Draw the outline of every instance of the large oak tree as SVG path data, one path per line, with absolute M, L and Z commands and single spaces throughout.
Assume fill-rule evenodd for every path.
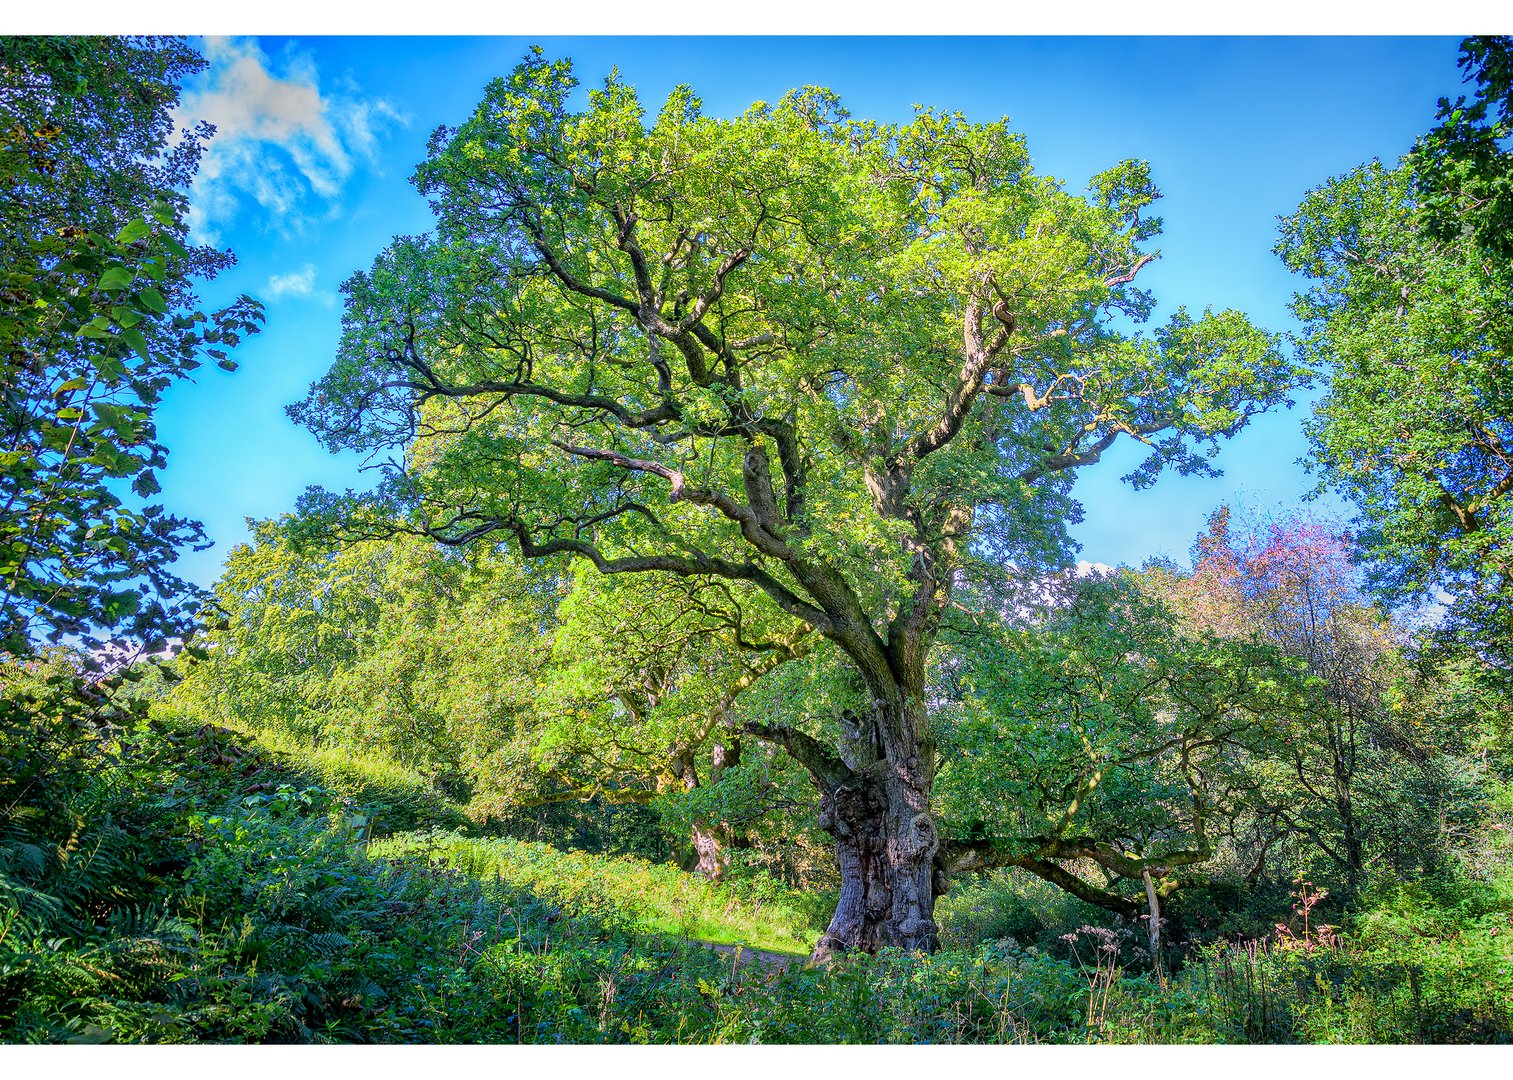
M 1023 139 L 1007 126 L 924 109 L 903 125 L 851 119 L 830 92 L 808 88 L 729 120 L 704 117 L 691 90 L 678 89 L 650 125 L 633 89 L 613 76 L 577 108 L 571 66 L 530 54 L 461 127 L 437 130 L 415 180 L 437 214 L 435 234 L 398 239 L 347 286 L 345 330 L 336 364 L 292 412 L 334 449 L 398 452 L 373 493 L 307 496 L 304 507 L 358 534 L 411 529 L 451 545 L 513 545 L 527 557 L 572 555 L 608 574 L 670 574 L 773 605 L 835 645 L 862 691 L 863 707 L 826 740 L 799 714 L 747 721 L 745 731 L 782 747 L 813 774 L 842 877 L 838 908 L 819 949 L 935 946 L 934 898 L 945 885 L 943 837 L 932 807 L 937 747 L 926 690 L 927 664 L 944 620 L 983 565 L 1034 569 L 1063 556 L 1072 475 L 1126 437 L 1151 447 L 1132 480 L 1143 486 L 1164 469 L 1207 470 L 1217 442 L 1287 395 L 1297 373 L 1241 314 L 1176 315 L 1152 334 L 1133 333 L 1154 303 L 1136 284 L 1160 225 L 1148 212 L 1158 195 L 1145 164 L 1127 160 L 1096 176 L 1083 197 L 1033 170 Z

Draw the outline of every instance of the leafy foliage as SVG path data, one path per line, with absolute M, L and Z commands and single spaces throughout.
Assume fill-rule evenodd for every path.
M 151 646 L 182 622 L 184 593 L 164 568 L 191 525 L 68 555 L 37 513 L 15 525 L 0 681 L 0 1040 L 42 1042 L 1473 1042 L 1513 1040 L 1513 770 L 1501 655 L 1496 401 L 1505 269 L 1497 261 L 1508 51 L 1500 39 L 1467 44 L 1482 97 L 1425 138 L 1405 169 L 1365 168 L 1320 189 L 1284 227 L 1283 255 L 1323 284 L 1301 300 L 1307 363 L 1335 365 L 1316 426 L 1322 462 L 1363 491 L 1376 582 L 1402 597 L 1445 586 L 1476 648 L 1433 651 L 1366 595 L 1341 529 L 1297 514 L 1245 528 L 1221 507 L 1185 569 L 1166 563 L 1083 578 L 1064 571 L 1071 475 L 1125 435 L 1152 446 L 1132 480 L 1207 469 L 1213 447 L 1303 378 L 1238 314 L 1186 316 L 1144 336 L 1152 299 L 1133 285 L 1158 229 L 1148 168 L 1125 161 L 1076 198 L 1032 171 L 1018 135 L 927 109 L 898 127 L 851 119 L 829 92 L 809 89 L 720 122 L 681 89 L 649 127 L 632 90 L 613 77 L 574 112 L 570 66 L 531 55 L 463 127 L 439 131 L 417 177 L 438 211 L 436 235 L 399 241 L 351 283 L 342 355 L 297 412 L 333 445 L 401 453 L 376 497 L 311 495 L 306 514 L 256 524 L 217 587 L 197 659 L 136 663 L 101 681 L 104 637 Z M 5 203 L 8 283 L 0 318 L 22 429 L 76 440 L 56 459 L 10 454 L 15 505 L 110 518 L 116 532 L 169 518 L 64 491 L 68 483 L 151 497 L 153 395 L 255 322 L 251 306 L 195 317 L 186 281 L 224 260 L 184 248 L 180 183 L 193 174 L 197 138 L 166 144 L 174 81 L 198 62 L 176 42 L 20 39 L 0 45 L 10 129 L 0 179 L 41 207 L 34 223 Z M 1367 445 L 1370 424 L 1411 425 L 1407 459 Z M 688 840 L 714 883 L 668 857 Z M 87 364 L 98 384 L 47 388 Z M 83 577 L 43 598 L 46 575 Z M 135 94 L 99 95 L 102 72 Z
M 1510 568 L 1507 561 L 1513 469 L 1510 458 L 1509 307 L 1513 286 L 1505 251 L 1508 176 L 1506 116 L 1494 123 L 1487 112 L 1506 91 L 1507 40 L 1472 39 L 1462 61 L 1478 77 L 1483 96 L 1473 105 L 1442 103 L 1442 123 L 1397 168 L 1366 164 L 1310 193 L 1294 215 L 1284 220 L 1277 250 L 1289 267 L 1317 282 L 1293 304 L 1305 328 L 1300 357 L 1330 381 L 1308 429 L 1321 476 L 1356 501 L 1363 515 L 1360 545 L 1373 563 L 1374 581 L 1390 601 L 1443 600 L 1470 644 L 1504 659 L 1508 651 Z
M 210 276 L 230 261 L 229 254 L 185 247 L 187 199 L 182 190 L 194 174 L 205 129 L 173 140 L 171 115 L 181 79 L 204 63 L 180 42 L 169 40 L 8 38 L 0 46 L 0 266 L 0 335 L 4 444 L 0 446 L 0 577 L 6 590 L 0 612 L 0 653 L 27 658 L 41 642 L 75 641 L 92 651 L 83 667 L 98 670 L 104 644 L 156 654 L 192 628 L 192 590 L 168 569 L 181 545 L 204 540 L 200 527 L 145 501 L 160 490 L 155 473 L 166 464 L 166 448 L 157 441 L 151 416 L 165 389 L 197 369 L 206 354 L 233 368 L 226 351 L 261 323 L 261 309 L 247 297 L 209 316 L 193 309 L 192 278 Z
M 533 50 L 460 127 L 438 129 L 414 180 L 437 217 L 435 234 L 397 239 L 366 272 L 350 278 L 338 360 L 291 414 L 331 447 L 388 456 L 383 481 L 367 495 L 307 492 L 301 512 L 348 538 L 414 532 L 458 548 L 511 546 L 526 558 L 572 557 L 602 573 L 678 578 L 702 613 L 728 605 L 742 614 L 726 653 L 793 651 L 800 632 L 832 642 L 867 709 L 817 739 L 813 715 L 746 721 L 742 730 L 784 750 L 816 778 L 827 832 L 891 854 L 872 898 L 851 887 L 822 947 L 932 947 L 937 837 L 931 805 L 935 744 L 924 705 L 929 658 L 959 582 L 1016 564 L 1026 573 L 1057 565 L 1067 549 L 1071 475 L 1127 436 L 1152 448 L 1130 479 L 1142 487 L 1164 470 L 1211 473 L 1210 456 L 1257 413 L 1284 402 L 1301 375 L 1239 312 L 1177 313 L 1152 335 L 1121 330 L 1149 319 L 1153 298 L 1133 285 L 1160 225 L 1146 213 L 1159 195 L 1145 163 L 1127 160 L 1096 176 L 1081 197 L 1032 171 L 1025 143 L 1004 121 L 982 124 L 926 108 L 902 126 L 852 119 L 831 91 L 807 87 L 727 121 L 706 117 L 690 89 L 678 88 L 650 123 L 634 89 L 613 75 L 576 110 L 572 67 Z M 709 687 L 737 686 L 754 670 L 737 657 Z M 865 863 L 860 850 L 841 859 L 843 878 Z
M 1509 228 L 1513 223 L 1513 159 L 1505 145 L 1513 126 L 1513 40 L 1505 36 L 1471 37 L 1462 42 L 1459 64 L 1467 81 L 1477 84 L 1474 98 L 1439 99 L 1438 126 L 1419 138 L 1407 162 L 1415 175 L 1416 194 L 1424 230 L 1441 241 L 1449 241 L 1469 232 L 1480 249 L 1505 266 L 1513 250 L 1509 245 Z
M 1144 873 L 1154 873 L 1164 896 L 1177 887 L 1179 878 L 1213 858 L 1221 835 L 1253 804 L 1255 763 L 1275 755 L 1288 717 L 1300 709 L 1305 691 L 1300 667 L 1266 645 L 1224 638 L 1187 624 L 1135 576 L 1127 574 L 1059 582 L 1044 613 L 965 640 L 951 660 L 951 678 L 960 685 L 959 721 L 941 727 L 950 758 L 942 778 L 942 797 L 964 849 L 989 851 L 988 862 L 1027 868 L 1088 900 L 1129 915 L 1137 908 Z M 1064 861 L 1090 858 L 1106 880 L 1103 885 L 1067 872 Z

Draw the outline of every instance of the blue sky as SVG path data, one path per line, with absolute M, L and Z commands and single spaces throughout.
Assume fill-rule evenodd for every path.
M 1278 216 L 1291 212 L 1308 189 L 1375 156 L 1394 161 L 1432 121 L 1437 97 L 1458 92 L 1457 38 L 437 38 L 196 38 L 212 67 L 185 90 L 182 120 L 210 119 L 219 128 L 192 196 L 197 235 L 236 251 L 240 264 L 201 291 L 208 304 L 246 291 L 268 302 L 268 328 L 236 351 L 242 370 L 231 376 L 212 368 L 169 394 L 159 414 L 159 434 L 171 451 L 163 492 L 171 511 L 203 520 L 216 547 L 181 559 L 184 576 L 208 585 L 231 547 L 245 537 L 244 520 L 286 513 L 306 485 L 366 486 L 355 460 L 331 457 L 283 415 L 334 358 L 341 313 L 336 290 L 395 236 L 427 230 L 430 212 L 407 180 L 433 128 L 465 119 L 490 78 L 507 72 L 532 42 L 575 60 L 580 80 L 591 85 L 617 66 L 653 110 L 678 82 L 694 85 L 710 114 L 726 115 L 800 85 L 829 85 L 857 116 L 904 121 L 914 102 L 958 109 L 977 121 L 1006 116 L 1026 135 L 1037 168 L 1080 190 L 1090 175 L 1127 156 L 1147 159 L 1163 192 L 1161 258 L 1141 276 L 1159 299 L 1158 320 L 1178 304 L 1238 308 L 1272 331 L 1291 329 L 1286 303 L 1299 285 L 1271 253 Z M 1139 447 L 1126 447 L 1078 477 L 1087 520 L 1074 531 L 1087 560 L 1117 565 L 1164 554 L 1182 560 L 1208 512 L 1227 499 L 1267 507 L 1296 503 L 1313 484 L 1296 462 L 1306 448 L 1299 429 L 1312 397 L 1305 395 L 1295 409 L 1263 418 L 1223 449 L 1220 479 L 1165 477 L 1152 489 L 1136 493 L 1118 479 L 1140 459 Z

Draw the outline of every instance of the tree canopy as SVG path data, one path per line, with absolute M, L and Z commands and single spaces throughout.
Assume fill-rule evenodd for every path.
M 1152 334 L 1125 329 L 1148 319 L 1155 301 L 1134 284 L 1161 224 L 1148 213 L 1158 194 L 1146 164 L 1127 160 L 1094 177 L 1085 196 L 1033 171 L 1024 141 L 1007 126 L 926 109 L 902 126 L 850 118 L 832 93 L 810 87 L 726 121 L 704 116 L 691 90 L 679 88 L 650 125 L 632 88 L 613 75 L 575 111 L 571 65 L 531 53 L 461 127 L 438 129 L 415 179 L 438 218 L 434 235 L 400 238 L 348 284 L 344 333 L 336 364 L 292 412 L 334 449 L 394 452 L 379 490 L 364 497 L 308 494 L 305 510 L 336 519 L 348 534 L 412 530 L 452 545 L 513 543 L 527 557 L 574 555 L 608 574 L 651 572 L 728 585 L 745 604 L 776 607 L 837 645 L 859 678 L 870 719 L 828 747 L 798 717 L 746 729 L 784 748 L 813 773 L 826 798 L 820 819 L 858 845 L 852 869 L 872 882 L 846 887 L 831 939 L 838 948 L 879 940 L 929 947 L 938 837 L 930 805 L 935 749 L 924 698 L 927 657 L 960 585 L 1011 563 L 1025 573 L 1057 563 L 1065 550 L 1071 477 L 1124 435 L 1152 447 L 1130 479 L 1143 486 L 1164 469 L 1207 471 L 1218 441 L 1288 395 L 1299 377 L 1268 337 L 1236 312 L 1174 315 Z M 846 910 L 870 889 L 869 914 Z
M 1454 627 L 1467 631 L 1472 645 L 1505 658 L 1513 641 L 1513 564 L 1508 559 L 1513 530 L 1513 384 L 1508 375 L 1508 352 L 1513 343 L 1513 278 L 1506 255 L 1508 157 L 1499 147 L 1508 134 L 1508 117 L 1488 114 L 1507 93 L 1507 40 L 1471 40 L 1462 61 L 1478 77 L 1481 94 L 1475 105 L 1442 103 L 1442 123 L 1396 168 L 1373 161 L 1312 191 L 1283 226 L 1277 250 L 1289 267 L 1316 282 L 1294 300 L 1294 310 L 1304 326 L 1300 359 L 1327 377 L 1329 388 L 1308 427 L 1319 475 L 1354 500 L 1362 512 L 1361 548 L 1374 567 L 1375 582 L 1392 601 L 1446 601 Z

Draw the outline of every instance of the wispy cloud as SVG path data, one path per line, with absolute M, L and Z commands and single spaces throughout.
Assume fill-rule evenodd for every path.
M 314 216 L 339 212 L 341 191 L 359 162 L 376 163 L 380 139 L 391 127 L 407 123 L 405 116 L 386 100 L 365 98 L 350 79 L 340 80 L 334 90 L 323 92 L 315 62 L 309 55 L 286 50 L 276 61 L 267 56 L 253 39 L 205 38 L 203 53 L 211 66 L 183 98 L 178 117 L 184 126 L 207 120 L 216 127 L 191 194 L 190 223 L 195 240 L 217 244 L 222 230 L 247 208 L 256 207 L 263 217 L 263 226 L 290 236 L 299 233 Z
M 298 271 L 270 277 L 264 288 L 270 299 L 277 299 L 287 296 L 309 297 L 313 291 L 316 269 L 313 264 L 307 264 L 304 268 Z

